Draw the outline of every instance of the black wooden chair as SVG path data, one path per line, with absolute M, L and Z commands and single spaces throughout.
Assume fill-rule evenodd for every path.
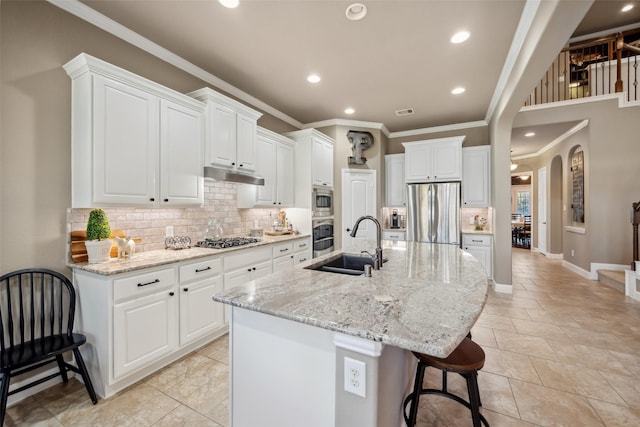
M 66 384 L 69 370 L 80 374 L 93 404 L 97 403 L 97 398 L 81 354 L 78 347 L 86 342 L 86 336 L 73 332 L 75 308 L 75 291 L 71 282 L 62 274 L 47 269 L 24 269 L 0 276 L 0 353 L 2 378 L 0 385 L 0 426 L 4 421 L 8 396 L 49 380 L 60 375 Z M 59 371 L 18 388 L 9 391 L 10 379 L 29 371 L 40 368 L 51 363 L 57 363 Z M 64 361 L 63 354 L 69 351 L 73 352 L 77 367 Z

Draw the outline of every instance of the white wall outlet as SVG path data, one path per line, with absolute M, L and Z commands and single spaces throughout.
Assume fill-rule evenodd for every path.
M 165 237 L 173 237 L 174 235 L 174 227 L 172 226 L 166 226 L 165 233 Z
M 474 217 L 470 217 L 469 219 L 469 223 L 470 225 L 474 225 L 475 223 Z
M 362 397 L 366 399 L 366 364 L 367 363 L 346 357 L 344 359 L 344 390 Z
M 575 252 L 574 249 L 571 249 L 571 255 L 572 257 L 575 256 Z

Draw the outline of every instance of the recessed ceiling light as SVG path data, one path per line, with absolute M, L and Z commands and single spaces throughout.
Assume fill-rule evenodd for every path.
M 627 12 L 631 10 L 632 8 L 633 10 L 634 5 L 632 4 L 628 4 L 624 6 L 621 10 L 623 12 Z
M 451 37 L 450 42 L 456 44 L 461 43 L 465 41 L 470 37 L 470 33 L 466 31 L 461 31 L 456 33 Z
M 346 16 L 349 20 L 355 21 L 363 19 L 367 13 L 367 7 L 363 4 L 359 3 L 356 3 L 349 5 L 345 12 Z
M 239 3 L 239 0 L 218 0 L 221 5 L 228 8 L 234 8 L 238 7 Z
M 528 132 L 527 134 L 526 132 L 524 136 L 527 137 L 531 137 L 535 136 L 535 133 L 533 132 Z
M 345 114 L 351 114 L 355 113 L 355 110 L 352 108 L 346 108 L 344 111 Z
M 307 77 L 307 81 L 311 83 L 316 83 L 320 82 L 321 78 L 316 74 L 312 74 Z
M 456 87 L 450 92 L 455 95 L 464 93 L 465 92 L 465 88 L 463 87 Z

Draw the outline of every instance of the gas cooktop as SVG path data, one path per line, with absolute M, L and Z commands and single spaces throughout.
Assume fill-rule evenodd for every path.
M 260 242 L 260 239 L 256 238 L 246 237 L 225 237 L 227 238 L 213 239 L 205 238 L 205 240 L 196 242 L 196 246 L 198 247 L 218 249 L 222 249 L 240 246 Z

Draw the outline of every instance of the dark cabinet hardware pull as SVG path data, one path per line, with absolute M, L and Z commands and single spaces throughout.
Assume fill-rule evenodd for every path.
M 247 268 L 249 269 L 246 271 L 251 272 L 251 268 Z
M 211 270 L 211 266 L 208 266 L 208 267 L 201 269 L 196 269 L 195 272 L 197 273 L 209 270 Z
M 288 248 L 283 248 L 285 249 L 281 249 L 280 252 L 284 252 L 288 251 Z
M 170 199 L 166 198 L 165 197 L 164 202 L 168 202 L 169 200 Z
M 153 201 L 151 202 L 155 201 L 155 198 L 150 198 L 150 201 Z
M 348 228 L 345 230 L 348 232 L 352 231 Z
M 245 165 L 241 164 L 240 163 L 239 167 L 243 167 Z
M 235 164 L 235 162 L 232 162 L 231 165 L 234 166 Z
M 307 260 L 306 258 L 303 258 L 299 260 L 299 262 L 303 262 Z
M 292 255 L 289 257 L 293 259 L 295 257 Z
M 174 296 L 174 292 L 170 292 L 169 295 L 170 296 Z
M 155 280 L 150 282 L 144 283 L 138 283 L 137 286 L 140 287 L 151 285 L 157 283 L 161 282 L 160 281 L 159 279 L 155 279 Z
M 305 247 L 308 245 L 305 243 L 303 244 L 299 244 L 299 246 L 300 248 Z
M 188 288 L 183 288 L 184 293 L 185 292 L 188 292 Z
M 481 240 L 474 240 L 472 239 L 473 242 L 480 243 L 483 241 Z
M 252 270 L 255 271 L 256 269 L 256 267 L 253 267 Z

